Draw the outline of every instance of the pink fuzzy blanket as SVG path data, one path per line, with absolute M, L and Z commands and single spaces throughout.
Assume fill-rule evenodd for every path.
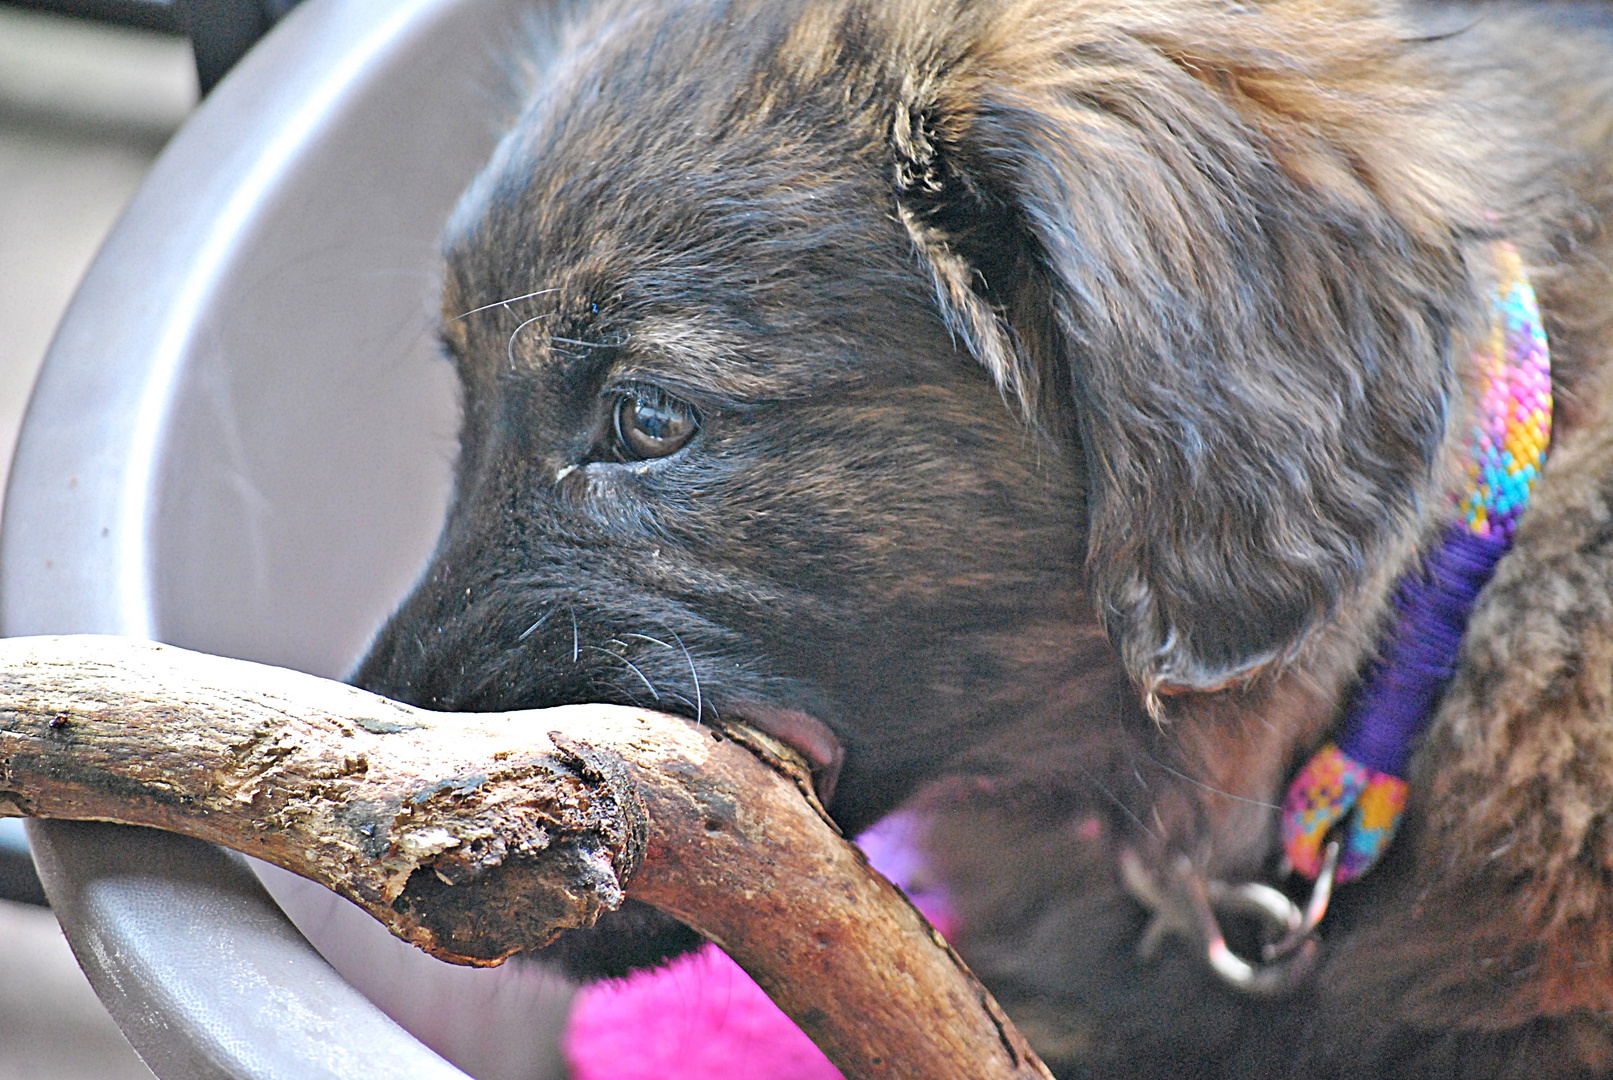
M 735 963 L 710 944 L 659 969 L 586 987 L 577 996 L 563 1042 L 573 1080 L 841 1080 L 841 1074 Z M 943 892 L 927 883 L 913 838 L 917 822 L 901 813 L 892 815 L 857 839 L 873 865 L 905 890 L 924 914 L 946 935 L 953 931 Z

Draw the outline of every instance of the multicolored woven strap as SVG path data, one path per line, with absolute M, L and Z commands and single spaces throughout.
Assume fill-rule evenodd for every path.
M 1467 452 L 1467 486 L 1456 497 L 1456 518 L 1419 568 L 1402 577 L 1395 599 L 1396 620 L 1380 658 L 1367 673 L 1336 740 L 1319 750 L 1292 781 L 1284 802 L 1281 827 L 1286 858 L 1297 872 L 1314 879 L 1322 869 L 1324 844 L 1335 827 L 1343 830 L 1337 882 L 1363 875 L 1389 845 L 1406 804 L 1405 766 L 1453 673 L 1473 602 L 1505 552 L 1540 471 L 1550 438 L 1552 409 L 1549 353 L 1534 294 L 1512 245 L 1494 246 L 1498 282 L 1489 340 L 1473 354 L 1477 400 Z

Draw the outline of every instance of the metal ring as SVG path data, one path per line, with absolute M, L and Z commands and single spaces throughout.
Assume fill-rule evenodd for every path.
M 1329 844 L 1322 874 L 1307 904 L 1303 909 L 1278 890 L 1261 882 L 1230 883 L 1204 878 L 1185 856 L 1176 861 L 1169 883 L 1162 888 L 1131 848 L 1121 852 L 1121 876 L 1129 892 L 1154 914 L 1137 947 L 1141 959 L 1152 960 L 1166 936 L 1183 936 L 1197 947 L 1209 967 L 1224 983 L 1243 993 L 1258 996 L 1279 996 L 1294 991 L 1312 969 L 1321 947 L 1314 931 L 1326 911 L 1338 862 L 1338 844 Z M 1252 962 L 1237 954 L 1228 944 L 1220 922 L 1225 915 L 1256 918 L 1261 926 L 1262 945 L 1260 961 Z

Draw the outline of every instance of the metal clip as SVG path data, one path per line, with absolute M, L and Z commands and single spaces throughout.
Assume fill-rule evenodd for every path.
M 1331 898 L 1341 854 L 1341 843 L 1337 840 L 1331 840 L 1325 845 L 1323 863 L 1305 908 L 1295 929 L 1285 938 L 1263 945 L 1262 960 L 1269 963 L 1279 961 L 1301 946 L 1325 917 Z
M 1129 891 L 1154 914 L 1137 948 L 1143 960 L 1152 960 L 1166 936 L 1182 936 L 1197 946 L 1212 971 L 1232 988 L 1255 996 L 1279 996 L 1293 991 L 1310 971 L 1320 951 L 1314 930 L 1327 911 L 1339 857 L 1339 844 L 1330 842 L 1324 856 L 1324 865 L 1308 903 L 1303 909 L 1274 887 L 1256 882 L 1233 884 L 1203 878 L 1185 856 L 1177 861 L 1168 887 L 1161 889 L 1132 849 L 1121 852 L 1122 877 Z M 1226 942 L 1220 919 L 1233 915 L 1256 921 L 1261 941 L 1261 958 L 1254 963 L 1236 954 Z

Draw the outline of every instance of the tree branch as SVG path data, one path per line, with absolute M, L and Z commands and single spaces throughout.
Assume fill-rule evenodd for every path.
M 0 640 L 0 814 L 94 820 L 161 827 L 243 851 L 318 882 L 365 908 L 395 934 L 446 960 L 483 966 L 546 943 L 565 928 L 584 926 L 631 895 L 678 917 L 725 949 L 823 1049 L 850 1080 L 900 1076 L 944 1080 L 1050 1077 L 996 1003 L 924 918 L 839 835 L 812 797 L 807 770 L 788 748 L 751 729 L 703 727 L 685 719 L 629 708 L 593 705 L 504 714 L 433 714 L 306 674 L 138 641 L 84 636 Z

